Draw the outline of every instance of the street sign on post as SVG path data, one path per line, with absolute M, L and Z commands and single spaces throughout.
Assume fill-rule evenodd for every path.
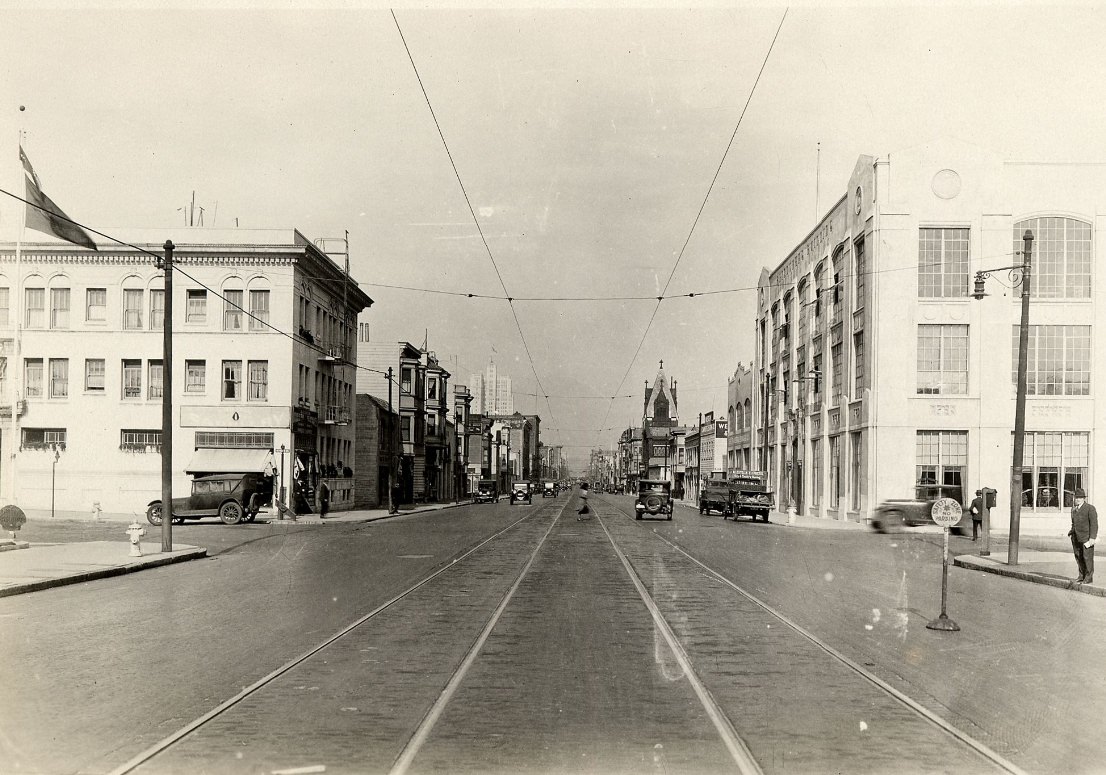
M 929 629 L 948 631 L 960 631 L 959 626 L 946 615 L 949 556 L 949 528 L 958 523 L 963 517 L 962 505 L 952 498 L 939 498 L 931 508 L 931 515 L 935 523 L 943 527 L 944 539 L 942 585 L 941 612 L 938 618 L 933 620 L 925 626 Z

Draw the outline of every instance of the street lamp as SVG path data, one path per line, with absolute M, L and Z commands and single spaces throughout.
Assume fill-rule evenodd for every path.
M 1027 390 L 1027 373 L 1030 293 L 1032 246 L 1034 235 L 1028 228 L 1023 235 L 1022 264 L 977 271 L 974 282 L 974 291 L 969 295 L 979 301 L 987 295 L 984 291 L 985 280 L 994 272 L 1009 270 L 1012 283 L 1021 286 L 1021 309 L 1014 437 L 1010 499 L 1011 503 L 1008 565 L 1018 565 L 1018 559 L 1025 425 L 1025 402 Z

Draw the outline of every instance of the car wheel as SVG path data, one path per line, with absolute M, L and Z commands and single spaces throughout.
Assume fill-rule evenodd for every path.
M 159 502 L 149 505 L 146 511 L 146 517 L 149 523 L 155 526 L 161 526 L 163 521 L 162 508 L 162 504 Z
M 243 512 L 241 507 L 236 501 L 228 501 L 220 507 L 219 514 L 219 518 L 224 524 L 231 525 L 237 524 L 242 520 Z
M 636 519 L 639 520 L 643 520 L 643 514 L 641 511 L 637 511 L 636 514 Z
M 671 521 L 673 517 L 672 518 L 672 513 L 671 508 L 667 513 L 666 519 L 667 521 Z

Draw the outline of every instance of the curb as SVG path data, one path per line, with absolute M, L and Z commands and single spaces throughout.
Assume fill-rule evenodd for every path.
M 409 510 L 400 510 L 393 514 L 386 513 L 380 516 L 349 518 L 344 519 L 340 516 L 324 518 L 314 514 L 298 516 L 295 520 L 288 518 L 282 520 L 272 517 L 266 523 L 271 526 L 310 526 L 344 524 L 360 524 L 379 521 L 399 517 L 440 511 L 472 504 L 471 500 L 459 503 L 451 503 L 430 508 L 417 508 Z M 337 512 L 338 516 L 348 512 Z
M 207 548 L 195 547 L 171 555 L 154 558 L 147 562 L 115 566 L 77 573 L 70 575 L 19 584 L 11 587 L 0 589 L 0 597 L 6 597 L 104 578 L 118 576 L 151 568 L 207 557 Z
M 1100 597 L 1106 597 L 1106 586 L 1081 584 L 1073 580 L 1034 573 L 1010 567 L 1004 564 L 978 558 L 970 555 L 953 557 L 953 566 L 985 572 L 1007 577 Z

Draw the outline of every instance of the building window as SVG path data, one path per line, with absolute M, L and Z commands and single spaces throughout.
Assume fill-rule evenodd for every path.
M 841 326 L 836 326 L 831 333 L 831 373 L 832 377 L 831 390 L 831 400 L 833 405 L 840 405 L 844 395 L 844 364 L 842 333 Z
M 401 419 L 401 440 L 406 443 L 410 443 L 412 440 L 412 425 L 414 421 L 414 415 L 404 415 Z
M 919 235 L 919 253 L 918 278 L 919 298 L 966 298 L 968 285 L 969 245 L 969 228 L 921 228 Z
M 813 387 L 813 401 L 816 405 L 822 401 L 822 363 L 823 359 L 820 346 L 817 353 L 813 357 L 812 367 Z
M 403 367 L 401 370 L 400 393 L 408 395 L 412 393 L 413 369 L 409 367 Z
M 142 304 L 143 290 L 130 290 L 124 289 L 123 293 L 124 299 L 124 313 L 123 328 L 129 330 L 136 330 L 142 328 Z
M 10 287 L 0 287 L 0 327 L 7 327 L 10 316 Z
M 266 401 L 268 397 L 267 394 L 267 385 L 268 361 L 248 361 L 248 400 L 255 401 Z
M 1029 326 L 1027 358 L 1027 395 L 1090 395 L 1091 326 L 1041 326 Z M 1013 326 L 1012 384 L 1016 386 L 1019 355 L 1019 326 Z
M 438 433 L 438 422 L 439 418 L 437 414 L 429 411 L 426 416 L 426 433 L 428 437 L 436 436 Z
M 865 373 L 863 332 L 859 331 L 853 334 L 853 340 L 854 354 L 853 358 L 854 368 L 854 398 L 860 398 L 863 390 Z
M 850 486 L 850 509 L 857 512 L 860 508 L 861 478 L 862 452 L 862 435 L 859 431 L 851 433 Z
M 50 315 L 50 329 L 65 329 L 69 328 L 70 322 L 70 288 L 53 288 L 50 293 L 51 300 Z
M 105 322 L 107 317 L 106 308 L 106 288 L 88 288 L 86 291 L 86 321 L 91 322 Z
M 1089 434 L 1084 432 L 1026 432 L 1025 439 L 1022 479 L 1022 507 L 1040 510 L 1058 510 L 1071 508 L 1074 504 L 1073 496 L 1075 489 L 1089 487 Z
M 22 429 L 21 449 L 38 450 L 52 450 L 56 448 L 64 450 L 67 443 L 67 430 L 63 428 L 26 428 Z
M 194 446 L 198 448 L 202 447 L 211 448 L 235 448 L 274 449 L 274 434 L 257 432 L 215 431 L 196 431 L 195 436 Z
M 1091 224 L 1063 217 L 1043 217 L 1018 222 L 1014 228 L 1014 255 L 1019 257 L 1024 247 L 1023 236 L 1026 229 L 1033 231 L 1031 294 L 1036 298 L 1089 298 L 1091 294 L 1091 276 L 1093 260 Z
M 68 359 L 50 359 L 49 363 L 50 369 L 50 398 L 68 398 Z
M 0 396 L 7 396 L 7 356 L 0 356 Z
M 39 398 L 43 396 L 43 369 L 44 365 L 42 359 L 25 359 L 24 391 L 27 398 Z
M 85 364 L 85 390 L 89 392 L 97 392 L 102 393 L 105 389 L 105 379 L 106 363 L 104 359 L 86 359 Z
M 816 439 L 811 442 L 812 458 L 812 505 L 814 509 L 819 509 L 821 502 L 821 498 L 823 487 L 822 460 L 822 440 Z
M 202 323 L 206 322 L 207 293 L 205 289 L 188 289 L 187 291 L 185 323 Z
M 855 309 L 862 309 L 865 305 L 866 264 L 865 247 L 865 239 L 862 237 L 854 242 L 855 298 Z
M 830 476 L 829 480 L 830 490 L 828 507 L 834 509 L 839 508 L 842 494 L 841 479 L 842 474 L 841 465 L 841 436 L 834 436 L 829 438 L 829 454 Z
M 188 393 L 201 394 L 206 392 L 206 362 L 203 360 L 186 360 L 185 365 L 186 376 L 185 383 L 184 392 Z
M 919 499 L 928 499 L 934 497 L 951 497 L 961 504 L 965 503 L 964 498 L 963 483 L 967 478 L 966 472 L 968 435 L 966 431 L 916 431 L 916 485 L 918 490 L 916 494 Z
M 161 399 L 163 396 L 163 362 L 160 360 L 150 360 L 148 363 L 148 399 Z
M 45 289 L 41 288 L 27 288 L 25 291 L 25 301 L 24 324 L 24 328 L 43 328 L 45 315 Z
M 237 400 L 241 398 L 242 362 L 239 360 L 223 360 L 222 365 L 222 400 Z
M 162 431 L 154 429 L 147 430 L 121 430 L 121 439 L 120 446 L 121 450 L 144 453 L 151 452 L 160 452 L 162 437 Z
M 427 395 L 427 400 L 438 401 L 438 379 L 435 375 L 428 378 Z
M 165 299 L 164 290 L 160 290 L 152 289 L 150 293 L 150 330 L 162 330 L 164 326 L 165 304 Z
M 918 326 L 917 363 L 917 381 L 916 390 L 918 394 L 966 394 L 968 387 L 968 325 L 926 325 Z
M 238 331 L 242 330 L 243 306 L 243 291 L 239 290 L 224 290 L 224 323 L 223 327 L 224 331 Z
M 263 330 L 268 327 L 270 308 L 270 290 L 250 290 L 250 319 L 249 326 L 250 330 Z
M 142 389 L 141 387 L 142 365 L 141 360 L 122 360 L 122 397 L 125 399 L 137 399 L 141 398 Z

